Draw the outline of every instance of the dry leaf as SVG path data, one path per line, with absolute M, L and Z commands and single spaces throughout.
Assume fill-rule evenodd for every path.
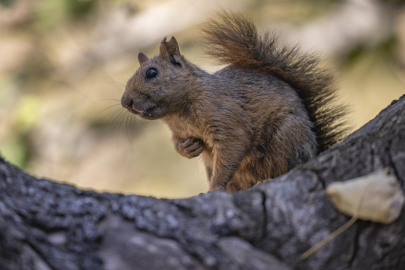
M 343 182 L 336 182 L 332 183 L 327 187 L 326 192 L 329 198 L 337 209 L 343 213 L 352 216 L 356 215 L 360 219 L 389 224 L 396 220 L 400 216 L 404 200 L 404 194 L 394 174 L 387 173 L 387 170 L 380 170 L 368 175 Z

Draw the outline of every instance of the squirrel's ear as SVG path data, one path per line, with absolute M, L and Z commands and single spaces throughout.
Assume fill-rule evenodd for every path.
M 149 60 L 147 56 L 141 52 L 138 54 L 138 60 L 140 64 L 141 64 L 147 61 L 148 60 Z
M 178 44 L 176 39 L 173 37 L 167 42 L 165 37 L 160 44 L 159 55 L 161 58 L 170 62 L 175 65 L 182 66 L 181 61 L 180 53 Z

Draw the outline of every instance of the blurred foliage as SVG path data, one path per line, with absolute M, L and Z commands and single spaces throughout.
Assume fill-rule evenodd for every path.
M 13 122 L 15 123 L 15 127 L 18 132 L 26 132 L 33 128 L 36 123 L 38 122 L 40 102 L 39 98 L 31 95 L 25 95 L 20 101 L 17 105 L 14 111 L 14 118 Z
M 9 7 L 16 1 L 14 0 L 0 0 L 0 5 L 3 5 L 5 7 Z
M 36 7 L 36 23 L 38 23 L 40 27 L 47 29 L 49 28 L 58 26 L 62 22 L 66 21 L 70 21 L 76 23 L 80 23 L 80 21 L 90 14 L 95 11 L 97 4 L 98 0 L 41 0 Z
M 363 45 L 360 45 L 346 52 L 346 53 L 342 58 L 342 64 L 341 66 L 345 68 L 349 68 L 353 66 L 358 61 L 365 57 L 377 57 L 381 60 L 385 62 L 394 62 L 396 58 L 396 50 L 398 41 L 396 36 L 392 35 L 385 39 L 375 46 L 371 47 Z
M 18 133 L 12 137 L 8 138 L 0 144 L 0 152 L 2 156 L 6 158 L 6 160 L 24 169 L 29 161 L 31 155 L 30 148 L 27 138 L 20 133 Z

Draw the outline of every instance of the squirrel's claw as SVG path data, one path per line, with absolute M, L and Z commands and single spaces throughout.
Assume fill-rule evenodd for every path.
M 201 140 L 196 138 L 189 138 L 185 140 L 179 140 L 176 144 L 176 148 L 177 152 L 184 156 L 188 158 L 193 158 L 198 156 L 202 153 L 204 149 L 203 144 Z

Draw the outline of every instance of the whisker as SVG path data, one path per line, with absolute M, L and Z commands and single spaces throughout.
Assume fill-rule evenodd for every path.
M 119 111 L 114 117 L 112 121 L 113 125 L 112 126 L 112 130 L 114 131 L 116 127 L 119 122 L 120 121 L 117 121 L 120 117 L 125 111 L 125 109 L 123 109 Z
M 118 108 L 120 109 L 116 109 L 114 112 L 113 111 L 110 115 L 107 120 L 104 130 L 111 126 L 112 123 L 113 125 L 112 131 L 114 131 L 114 129 L 115 123 L 114 123 L 117 118 L 124 110 L 123 108 Z
M 106 108 L 100 111 L 96 116 L 98 116 L 103 112 L 107 110 L 120 105 L 121 104 L 115 104 L 117 105 L 113 105 Z
M 126 111 L 124 110 L 120 110 L 114 117 L 112 121 L 113 129 L 114 129 L 118 122 L 116 122 L 123 113 L 124 112 Z
M 117 149 L 118 147 L 119 135 L 120 133 L 123 121 L 123 119 L 124 119 L 126 115 L 125 113 L 123 114 L 121 113 L 118 120 L 118 126 L 117 141 Z
M 125 124 L 127 137 L 129 145 L 131 146 L 131 142 L 128 130 L 128 124 L 129 114 L 127 114 L 126 117 Z
M 120 112 L 124 109 L 123 108 L 119 108 L 115 110 L 105 117 L 109 117 L 107 119 L 107 121 L 106 125 L 109 125 L 109 123 L 112 119 L 114 117 Z
M 119 108 L 113 111 L 114 112 L 108 113 L 110 114 L 106 116 L 107 118 L 106 124 L 105 125 L 103 129 L 103 134 L 107 128 L 112 124 L 110 123 L 113 123 L 116 116 L 120 114 L 120 113 L 123 109 L 124 108 Z
M 123 83 L 118 81 L 109 81 L 105 83 L 112 84 L 121 85 L 125 86 L 127 85 Z
M 130 135 L 129 131 L 128 126 L 130 122 L 129 121 L 131 118 L 131 114 L 128 113 L 125 120 L 125 127 L 127 134 L 128 141 L 129 147 L 131 151 L 132 154 L 136 153 L 135 152 L 132 144 Z
M 128 114 L 129 132 L 129 139 L 131 143 L 131 150 L 134 155 L 135 151 L 134 142 L 135 140 L 135 135 L 137 124 L 136 117 L 134 115 L 130 114 Z M 132 133 L 131 131 L 132 128 Z
M 102 119 L 106 119 L 104 127 L 102 128 L 102 132 L 103 134 L 106 133 L 106 130 L 110 125 L 111 120 L 118 114 L 120 113 L 123 108 L 118 108 L 113 111 L 109 113 L 104 117 L 102 117 Z
M 118 99 L 103 99 L 96 101 L 90 104 L 93 104 L 104 101 L 115 101 L 120 102 L 120 100 Z

